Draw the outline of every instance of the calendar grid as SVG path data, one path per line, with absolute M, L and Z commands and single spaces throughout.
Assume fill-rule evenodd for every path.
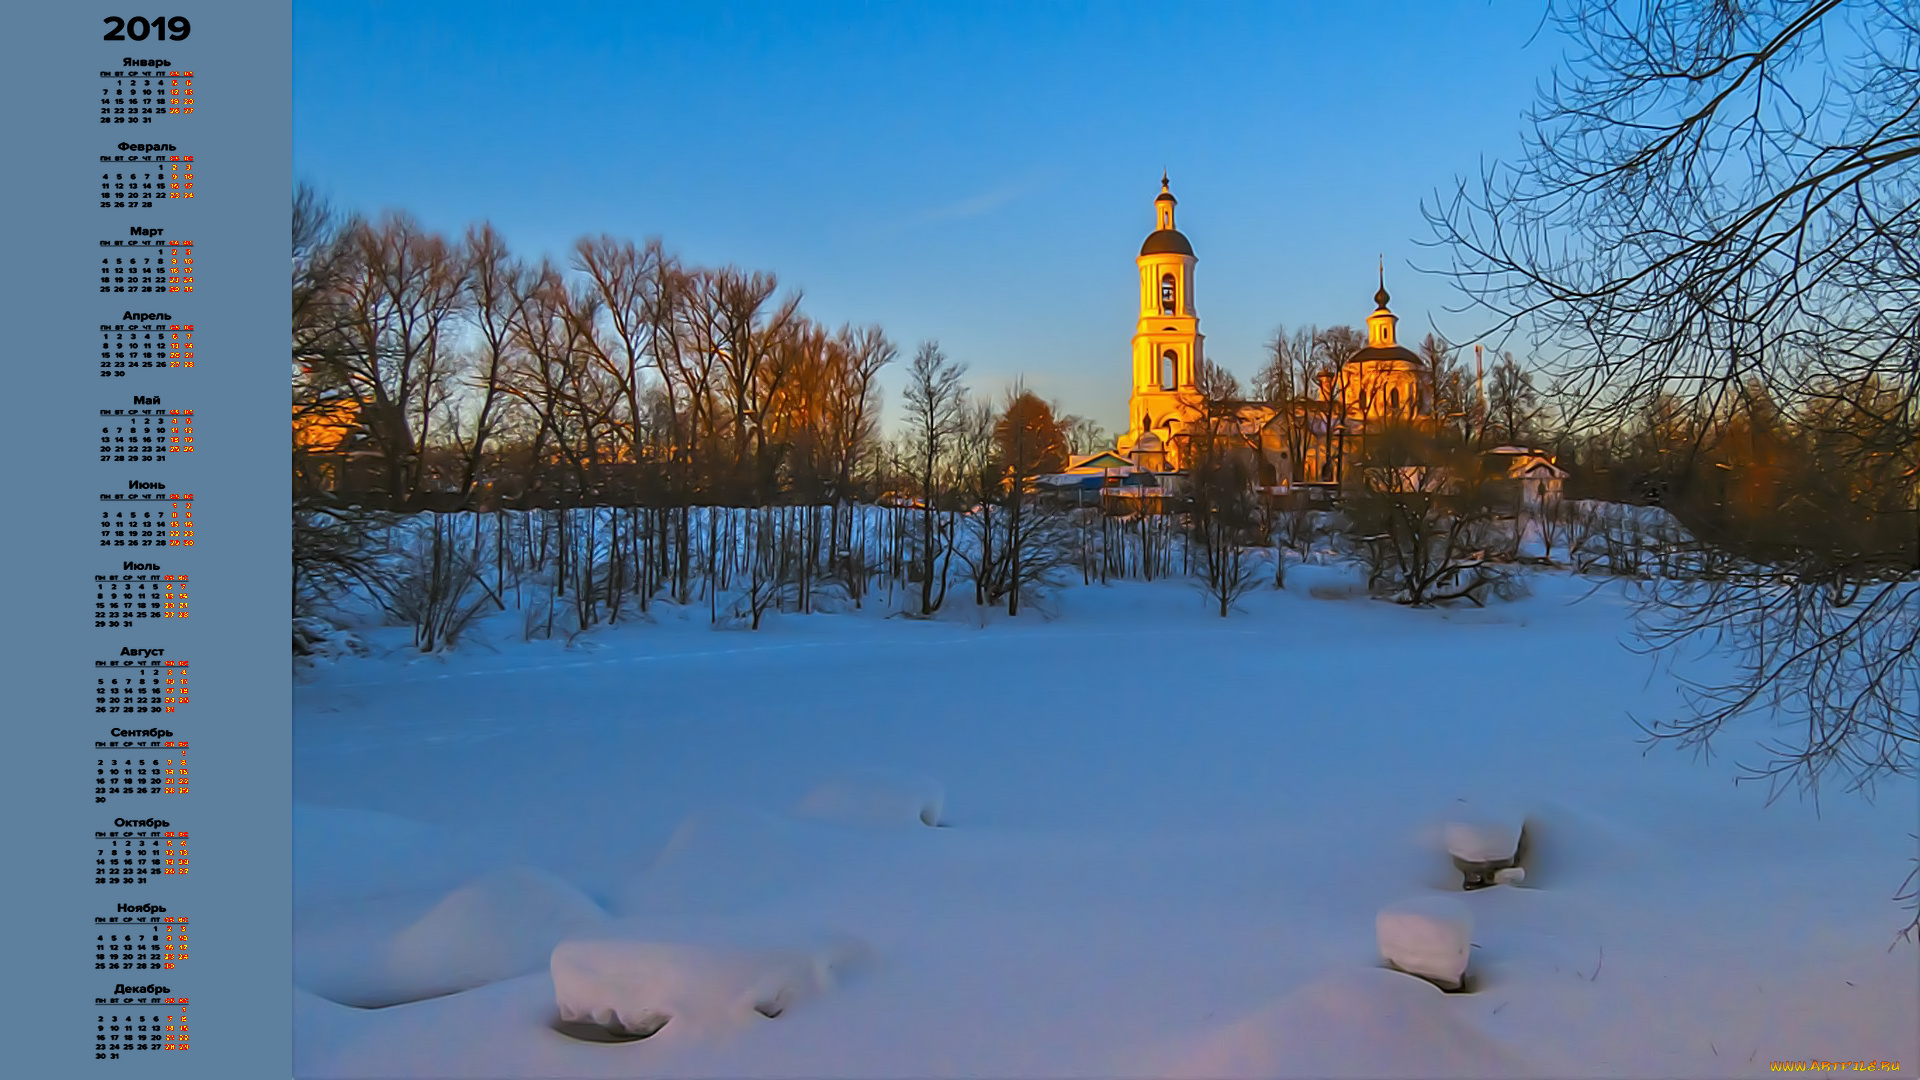
M 126 992 L 132 989 L 117 984 L 114 995 L 94 998 L 96 1025 L 95 1060 L 117 1060 L 122 1052 L 159 1051 L 185 1051 L 191 1046 L 187 1009 L 190 998 Z M 163 994 L 171 992 L 166 988 L 159 988 Z
M 95 660 L 94 712 L 98 714 L 121 715 L 172 714 L 190 703 L 189 661 L 183 660 L 137 660 L 117 659 Z
M 189 833 L 185 830 L 135 829 L 96 830 L 95 884 L 118 885 L 147 884 L 151 878 L 184 875 L 191 870 L 188 845 Z
M 194 368 L 194 324 L 157 322 L 99 323 L 101 335 L 100 377 L 124 377 L 130 370 L 181 370 Z
M 96 757 L 95 803 L 104 802 L 108 796 L 145 795 L 185 795 L 190 793 L 190 777 L 185 744 L 181 743 L 164 756 L 127 758 L 113 757 Z
M 170 971 L 190 959 L 191 936 L 186 916 L 162 915 L 98 916 L 94 918 L 94 971 Z
M 100 502 L 111 505 L 101 507 L 99 521 L 99 547 L 193 547 L 197 540 L 192 513 L 193 494 L 181 492 L 117 492 L 99 494 Z
M 156 238 L 99 240 L 100 248 L 124 249 L 126 254 L 108 255 L 101 257 L 99 288 L 101 293 L 156 293 L 189 294 L 194 293 L 195 269 L 193 241 Z
M 194 156 L 184 154 L 123 154 L 99 156 L 99 162 L 107 168 L 102 172 L 99 208 L 104 209 L 148 209 L 168 201 L 194 199 Z
M 100 100 L 100 122 L 104 124 L 152 123 L 154 117 L 164 115 L 181 116 L 193 114 L 195 109 L 194 71 L 190 70 L 145 71 L 136 70 L 99 70 L 99 77 L 104 83 Z
M 184 619 L 189 617 L 187 586 L 190 578 L 185 574 L 141 573 L 94 574 L 95 594 L 95 629 L 129 628 L 141 620 L 162 619 Z
M 169 455 L 192 453 L 194 449 L 194 418 L 192 409 L 125 408 L 98 410 L 102 423 L 99 439 L 100 461 L 157 463 L 166 461 Z

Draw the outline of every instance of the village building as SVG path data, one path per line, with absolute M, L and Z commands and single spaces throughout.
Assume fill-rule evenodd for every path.
M 1536 507 L 1562 498 L 1564 484 L 1570 474 L 1560 467 L 1548 452 L 1535 448 L 1516 446 L 1499 446 L 1485 452 L 1487 475 L 1491 476 L 1509 504 L 1530 507 Z

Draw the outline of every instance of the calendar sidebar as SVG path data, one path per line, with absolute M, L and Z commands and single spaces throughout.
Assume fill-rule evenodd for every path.
M 23 7 L 10 22 L 18 83 L 35 89 L 9 117 L 8 133 L 36 164 L 8 181 L 7 228 L 19 258 L 4 261 L 16 396 L 35 405 L 16 413 L 15 493 L 36 527 L 5 532 L 10 594 L 8 734 L 17 750 L 5 798 L 19 867 L 6 909 L 19 934 L 4 999 L 19 1036 L 0 1057 L 0 1074 L 39 1077 L 261 1078 L 291 1075 L 291 671 L 287 649 L 289 524 L 280 502 L 288 482 L 285 372 L 272 359 L 286 348 L 285 295 L 291 174 L 291 2 L 217 0 L 161 9 L 43 3 Z

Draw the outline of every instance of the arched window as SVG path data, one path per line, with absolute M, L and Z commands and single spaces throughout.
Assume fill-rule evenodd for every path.
M 1160 283 L 1160 292 L 1161 314 L 1166 315 L 1175 315 L 1175 278 L 1170 272 L 1162 276 Z
M 1394 387 L 1389 389 L 1389 401 L 1391 411 L 1398 413 L 1400 405 L 1400 393 L 1398 387 Z
M 1169 349 L 1163 353 L 1161 365 L 1161 388 L 1165 390 L 1174 389 L 1177 385 L 1177 377 L 1178 357 L 1174 350 Z

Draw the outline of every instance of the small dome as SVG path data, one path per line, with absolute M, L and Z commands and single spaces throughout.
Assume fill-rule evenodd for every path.
M 1161 229 L 1153 232 L 1146 238 L 1140 252 L 1141 256 L 1160 254 L 1177 254 L 1194 258 L 1194 252 L 1190 242 L 1181 232 L 1175 229 Z
M 1170 191 L 1168 176 L 1163 172 L 1162 187 L 1162 191 L 1156 199 L 1156 203 L 1164 202 L 1177 204 L 1177 201 Z
M 1376 304 L 1380 308 L 1386 308 L 1390 299 L 1389 294 L 1382 283 L 1375 295 Z

